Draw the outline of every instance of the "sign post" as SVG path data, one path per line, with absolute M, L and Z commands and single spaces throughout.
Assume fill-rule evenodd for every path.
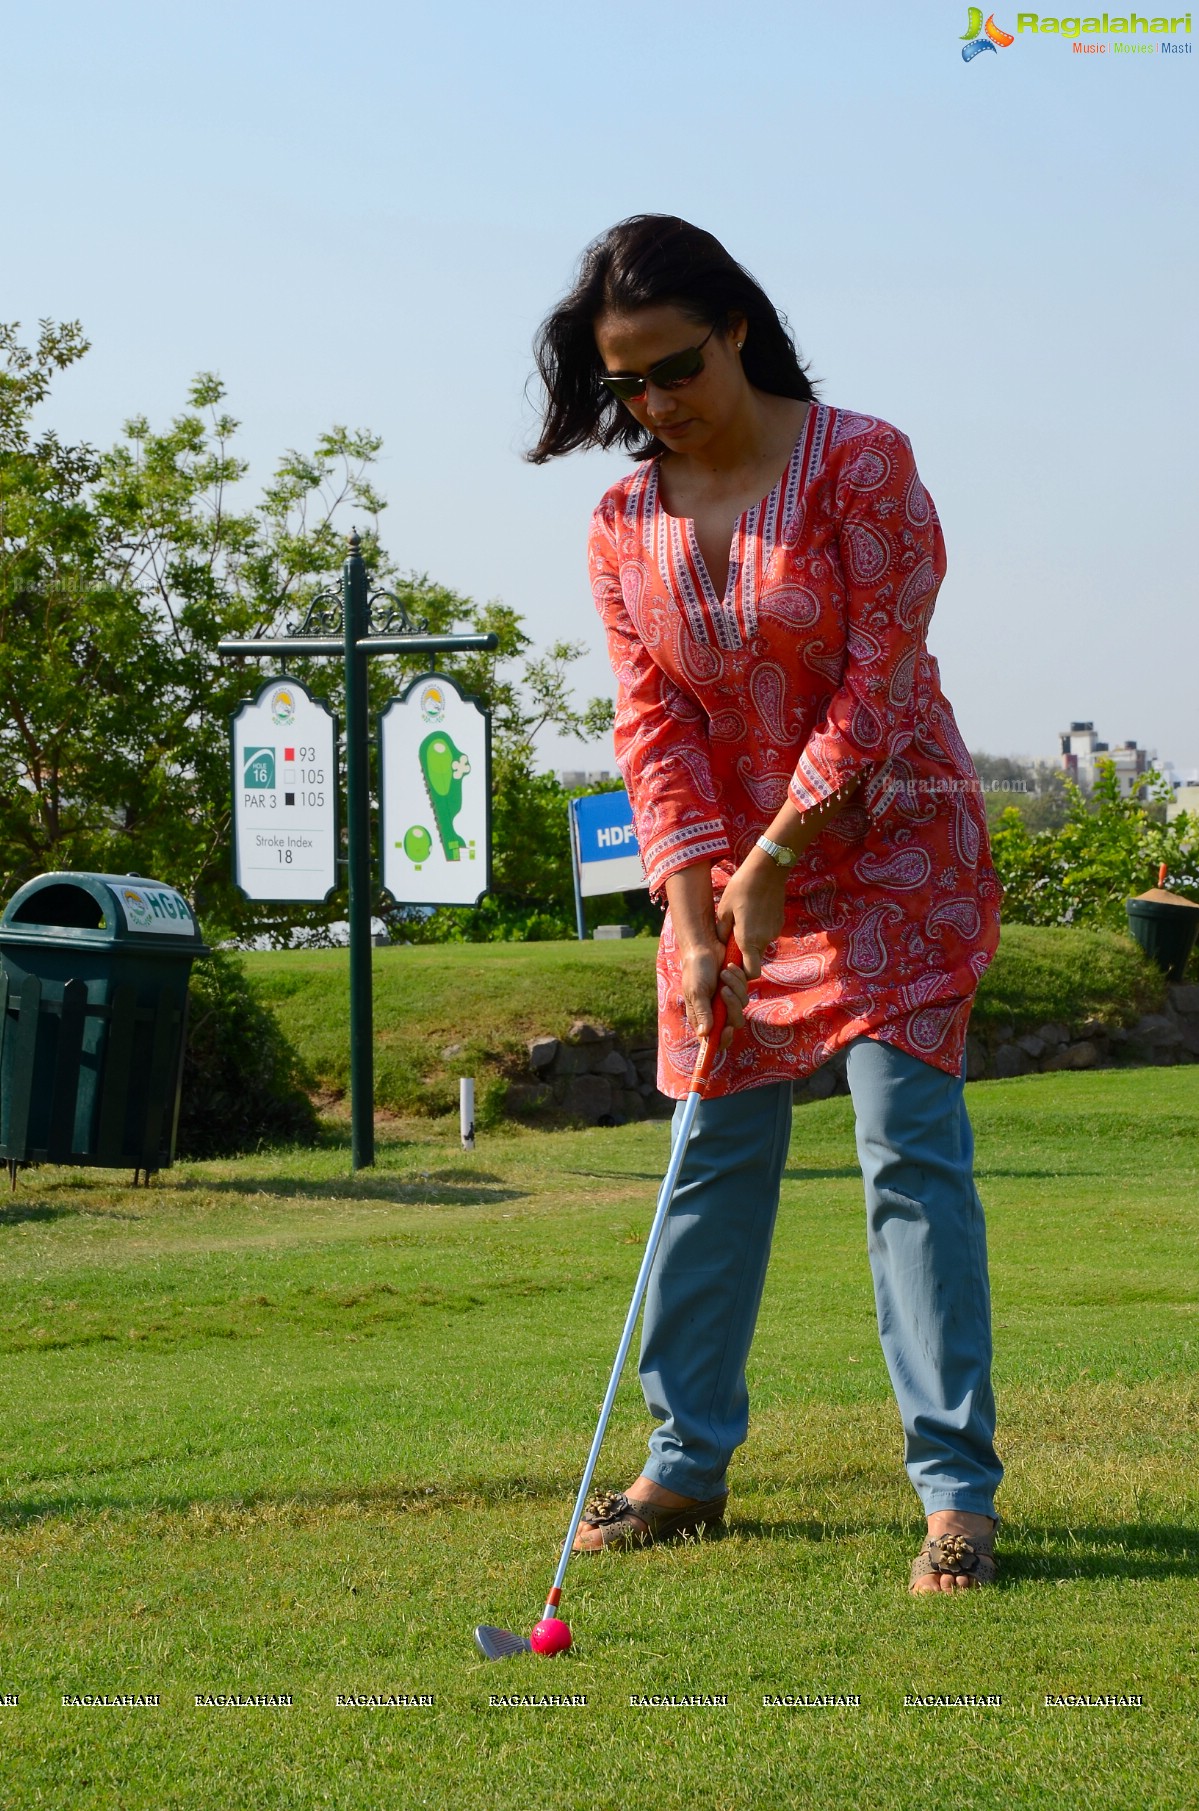
M 581 796 L 570 801 L 571 850 L 574 875 L 578 935 L 581 941 L 586 935 L 582 901 L 585 897 L 635 890 L 648 886 L 637 843 L 630 801 L 626 792 L 622 790 Z
M 339 591 L 324 591 L 314 598 L 300 627 L 282 637 L 220 641 L 218 651 L 227 657 L 299 655 L 341 659 L 344 663 L 345 705 L 346 820 L 350 980 L 350 1047 L 352 1165 L 355 1170 L 374 1165 L 374 1142 L 369 747 L 367 659 L 374 654 L 437 654 L 450 651 L 491 651 L 498 645 L 495 634 L 430 635 L 424 623 L 410 623 L 401 599 L 383 590 L 371 592 L 356 530 L 350 537 Z M 238 795 L 258 791 L 285 796 L 292 789 L 281 783 L 278 748 L 318 747 L 317 742 L 264 737 L 260 743 L 238 741 L 234 734 L 235 847 L 240 852 L 244 842 L 237 805 Z M 271 681 L 238 714 L 238 721 L 266 706 L 276 691 L 291 686 L 298 711 L 302 701 L 315 710 L 324 710 L 297 684 L 282 678 Z M 238 883 L 250 898 L 283 901 L 322 898 L 328 894 L 290 891 L 250 891 L 241 877 L 251 878 L 251 869 L 238 867 Z M 250 760 L 251 785 L 242 785 L 248 774 L 235 766 L 246 746 L 260 750 L 259 765 Z M 300 806 L 246 807 L 243 799 L 242 817 L 256 811 L 299 812 Z M 275 787 L 268 786 L 267 750 L 275 749 Z M 330 759 L 328 794 L 335 795 L 335 771 Z M 290 865 L 275 850 L 276 868 L 281 872 Z M 327 812 L 328 806 L 311 806 L 312 812 Z M 254 884 L 268 885 L 260 875 Z

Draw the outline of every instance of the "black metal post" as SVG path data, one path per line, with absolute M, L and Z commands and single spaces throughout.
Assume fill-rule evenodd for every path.
M 351 535 L 342 574 L 340 631 L 333 614 L 335 595 L 329 590 L 311 600 L 304 623 L 291 635 L 220 640 L 217 651 L 224 656 L 302 655 L 344 659 L 347 858 L 350 973 L 350 1049 L 352 1168 L 356 1170 L 374 1165 L 374 1138 L 371 838 L 370 834 L 368 657 L 372 654 L 414 654 L 495 650 L 498 640 L 494 633 L 430 635 L 424 622 L 410 626 L 400 600 L 388 592 L 371 593 L 356 529 Z M 372 608 L 380 600 L 389 606 L 372 634 Z
M 354 1171 L 374 1165 L 373 1037 L 368 683 L 366 651 L 361 645 L 369 630 L 368 580 L 356 530 L 349 540 L 349 554 L 343 566 L 343 608 L 347 795 L 349 960 L 350 964 L 350 1053 L 352 1164 Z

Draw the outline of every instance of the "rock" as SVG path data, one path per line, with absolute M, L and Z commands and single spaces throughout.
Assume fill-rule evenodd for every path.
M 1008 1023 L 996 1027 L 993 1034 L 995 1042 L 1000 1044 L 1011 1041 L 1014 1036 L 1014 1027 Z
M 1084 1039 L 1105 1040 L 1108 1034 L 1108 1028 L 1104 1021 L 1096 1016 L 1092 1015 L 1083 1020 L 1077 1029 L 1077 1037 Z
M 635 935 L 631 925 L 622 924 L 600 925 L 594 930 L 593 935 L 594 940 L 621 940 L 631 938 Z
M 596 1073 L 620 1079 L 622 1083 L 626 1081 L 628 1072 L 631 1066 L 621 1051 L 614 1048 L 607 1052 L 596 1065 Z
M 1009 1079 L 1029 1073 L 1033 1070 L 1034 1064 L 1031 1057 L 1021 1046 L 1022 1041 L 1001 1045 L 996 1055 L 994 1069 L 995 1077 L 999 1079 Z
M 967 1065 L 966 1080 L 977 1080 L 986 1076 L 988 1067 L 985 1047 L 977 1036 L 968 1033 L 966 1040 L 966 1059 Z
M 569 1113 L 594 1124 L 604 1115 L 611 1114 L 613 1107 L 613 1092 L 611 1083 L 607 1077 L 593 1074 L 574 1076 L 567 1086 L 563 1104 Z
M 1059 1048 L 1043 1065 L 1044 1073 L 1063 1070 L 1080 1070 L 1096 1066 L 1100 1057 L 1099 1047 L 1094 1041 L 1086 1040 Z
M 574 1075 L 582 1068 L 586 1068 L 586 1059 L 582 1052 L 560 1042 L 547 1072 L 557 1079 Z
M 1199 1057 L 1199 1019 L 1183 1019 L 1181 1026 L 1182 1045 L 1191 1055 Z
M 1040 1037 L 1030 1033 L 1022 1036 L 1016 1040 L 1016 1046 L 1029 1057 L 1035 1060 L 1041 1058 L 1045 1053 L 1047 1045 Z
M 1069 1042 L 1069 1032 L 1067 1027 L 1059 1022 L 1051 1022 L 1037 1028 L 1037 1035 L 1047 1045 L 1059 1046 Z
M 454 1059 L 462 1054 L 464 1047 L 461 1043 L 452 1043 L 442 1048 L 441 1054 L 443 1059 L 448 1060 Z
M 543 1110 L 553 1104 L 553 1092 L 548 1085 L 537 1083 L 532 1084 L 510 1083 L 506 1092 L 506 1108 L 508 1112 L 516 1114 L 527 1114 Z
M 534 1039 L 529 1042 L 528 1047 L 530 1065 L 535 1071 L 550 1069 L 562 1046 L 557 1038 L 545 1036 Z
M 1199 1014 L 1199 983 L 1191 984 L 1171 984 L 1167 986 L 1167 996 L 1170 1004 L 1176 1012 L 1184 1015 Z
M 1173 1017 L 1163 1014 L 1145 1014 L 1131 1028 L 1130 1039 L 1138 1044 L 1156 1049 L 1179 1045 L 1182 1041 L 1182 1029 Z
M 613 1035 L 607 1027 L 585 1020 L 577 1020 L 572 1024 L 569 1035 L 571 1042 L 578 1044 L 590 1044 L 604 1041 Z

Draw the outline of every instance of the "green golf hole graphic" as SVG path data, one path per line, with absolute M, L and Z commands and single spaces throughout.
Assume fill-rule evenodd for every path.
M 432 850 L 432 839 L 430 833 L 424 826 L 416 825 L 409 828 L 400 845 L 407 856 L 418 870 L 428 858 Z
M 457 862 L 467 842 L 456 830 L 455 820 L 462 808 L 462 781 L 471 771 L 470 758 L 459 749 L 446 732 L 438 730 L 426 737 L 420 746 L 419 757 L 426 789 L 433 812 L 437 831 L 447 860 Z

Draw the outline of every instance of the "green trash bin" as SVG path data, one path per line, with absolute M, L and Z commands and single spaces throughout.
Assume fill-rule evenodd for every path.
M 1126 913 L 1131 934 L 1171 982 L 1181 982 L 1199 930 L 1199 904 L 1164 888 L 1160 885 L 1126 901 Z
M 144 877 L 61 872 L 41 875 L 17 891 L 0 919 L 0 1160 L 8 1163 L 13 1183 L 19 1164 L 42 1162 L 125 1168 L 151 1173 L 170 1165 L 174 1156 L 186 1023 L 188 981 L 193 960 L 207 953 L 191 909 L 175 889 Z

